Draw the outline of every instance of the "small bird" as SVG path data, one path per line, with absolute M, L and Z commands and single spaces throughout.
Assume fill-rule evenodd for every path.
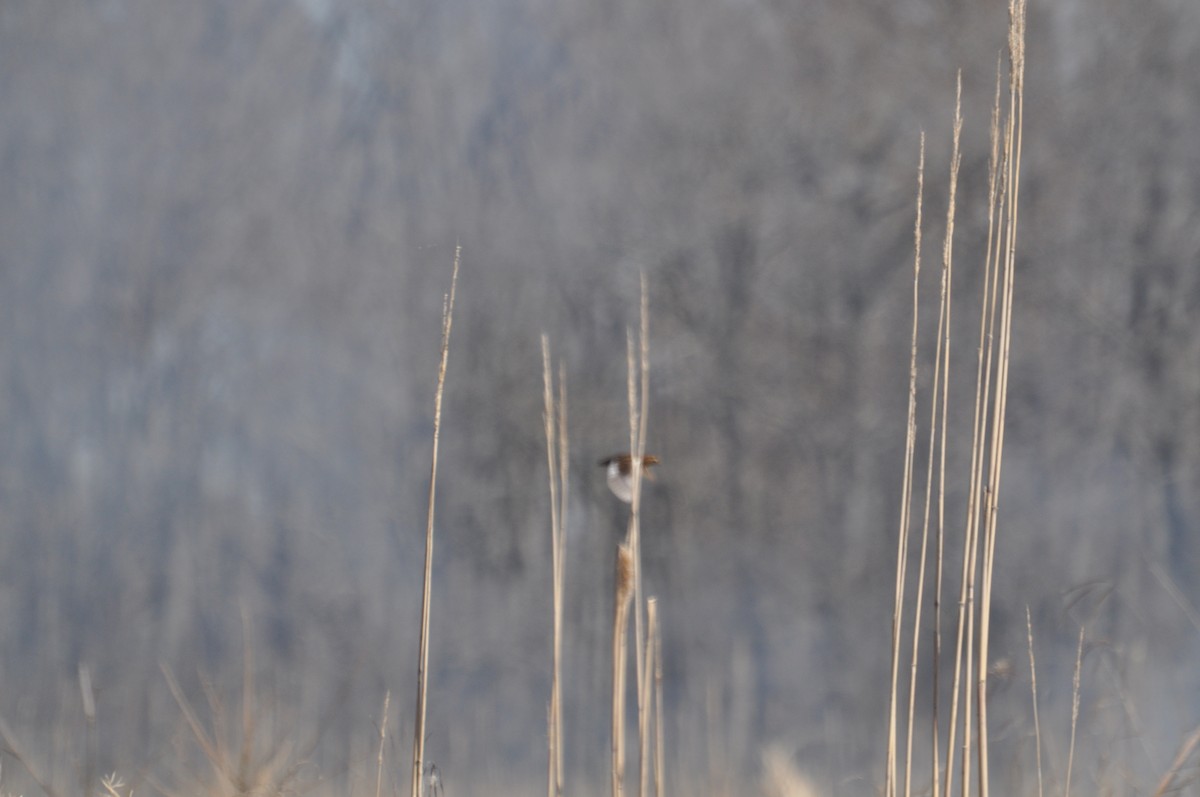
M 610 489 L 621 501 L 629 504 L 632 500 L 632 474 L 634 458 L 630 453 L 613 454 L 601 460 L 598 464 L 606 469 L 607 482 Z M 659 457 L 647 454 L 643 459 L 643 477 L 652 481 L 654 477 L 650 470 L 651 466 L 659 464 Z

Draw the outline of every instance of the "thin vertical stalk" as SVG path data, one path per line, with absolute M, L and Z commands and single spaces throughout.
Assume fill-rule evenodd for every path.
M 998 243 L 992 251 L 990 295 L 985 311 L 987 315 L 986 349 L 982 395 L 982 414 L 979 419 L 978 436 L 978 453 L 971 478 L 976 497 L 970 507 L 969 533 L 971 550 L 967 608 L 968 616 L 964 694 L 965 709 L 964 718 L 963 770 L 964 789 L 969 787 L 971 760 L 970 735 L 974 726 L 979 738 L 979 749 L 986 748 L 986 695 L 982 690 L 972 689 L 973 673 L 980 672 L 979 678 L 986 679 L 987 649 L 983 643 L 976 649 L 976 608 L 983 605 L 983 596 L 989 592 L 987 584 L 988 526 L 994 495 L 991 479 L 984 480 L 984 457 L 994 462 L 996 417 L 993 394 L 993 367 L 997 360 L 996 324 L 997 314 L 1001 319 L 1001 340 L 1003 336 L 1004 300 L 1002 273 L 1003 247 Z M 1001 153 L 1000 192 L 996 221 L 999 229 L 1003 229 L 1002 217 L 1007 203 L 1007 148 Z M 990 609 L 982 609 L 977 613 L 981 621 L 990 614 Z M 995 370 L 995 392 L 999 393 L 999 368 Z M 987 779 L 982 765 L 979 776 L 981 788 Z M 973 704 L 977 711 L 974 725 L 971 711 Z M 987 753 L 980 752 L 981 760 Z M 987 407 L 993 405 L 990 415 Z
M 423 784 L 424 750 L 428 673 L 432 563 L 434 540 L 434 523 L 438 454 L 443 399 L 450 335 L 462 246 L 457 246 L 455 252 L 450 291 L 444 298 L 442 320 L 442 339 L 435 400 L 430 486 L 429 486 L 419 652 L 417 696 L 416 701 L 411 786 L 411 797 L 420 797 Z
M 640 276 L 639 381 L 640 389 L 636 453 L 637 457 L 636 478 L 636 485 L 633 491 L 631 505 L 633 513 L 638 519 L 638 532 L 639 544 L 636 553 L 635 587 L 637 600 L 639 604 L 639 619 L 642 612 L 642 579 L 640 537 L 640 521 L 641 487 L 645 471 L 644 466 L 648 418 L 649 388 L 649 319 L 647 279 L 644 270 Z M 638 632 L 639 656 L 643 656 L 647 636 L 640 630 Z
M 951 304 L 952 248 L 957 181 L 961 155 L 960 151 L 961 117 L 961 71 L 958 76 L 946 231 L 943 246 L 943 258 L 931 404 L 931 420 L 928 445 L 926 486 L 912 642 L 905 772 L 905 797 L 911 796 L 911 777 L 920 630 L 919 620 L 923 605 L 926 568 L 928 557 L 929 529 L 937 445 L 939 410 L 942 416 L 942 481 L 939 496 L 944 497 L 944 483 L 945 417 L 948 377 L 949 326 Z M 932 775 L 935 792 L 939 774 L 935 751 Z M 937 746 L 937 718 L 935 710 L 933 722 L 934 751 Z M 934 665 L 934 691 L 936 708 L 937 662 L 935 658 Z
M 1006 191 L 1008 198 L 1006 206 L 1004 253 L 1004 293 L 993 426 L 992 458 L 989 480 L 986 549 L 981 607 L 979 700 L 980 706 L 980 797 L 988 797 L 988 756 L 986 710 L 986 681 L 990 627 L 990 612 L 997 527 L 998 499 L 1002 468 L 1012 330 L 1012 317 L 1019 202 L 1021 148 L 1023 120 L 1024 47 L 1026 0 L 1010 0 L 1009 54 L 1010 60 L 1010 97 L 1006 141 Z
M 559 400 L 556 406 L 548 336 L 542 335 L 542 351 L 544 386 L 544 424 L 545 428 L 551 512 L 552 635 L 552 673 L 548 741 L 550 762 L 548 768 L 548 793 L 552 796 L 562 793 L 563 776 L 562 769 L 561 666 L 563 596 L 564 518 L 566 506 L 565 480 L 568 468 L 567 432 L 565 414 L 566 389 L 561 367 L 559 382 Z
M 1076 662 L 1073 680 L 1073 695 L 1069 750 L 1064 793 L 1064 797 L 1069 797 L 1070 791 L 1079 707 L 1081 668 L 1085 631 L 1081 626 L 1079 637 Z
M 645 640 L 643 614 L 640 532 L 640 509 L 641 489 L 644 472 L 645 441 L 648 415 L 649 333 L 648 294 L 646 277 L 642 272 L 640 280 L 640 323 L 635 347 L 633 331 L 627 333 L 627 382 L 629 406 L 630 440 L 630 451 L 633 456 L 631 480 L 631 509 L 628 536 L 634 559 L 633 582 L 635 655 L 637 668 L 637 701 L 639 716 L 644 709 L 644 697 L 642 693 Z
M 648 290 L 645 274 L 642 272 L 640 282 L 640 323 L 635 347 L 633 330 L 627 332 L 627 383 L 629 407 L 630 451 L 632 455 L 631 506 L 627 540 L 632 556 L 632 591 L 634 619 L 634 649 L 636 669 L 636 681 L 635 685 L 639 728 L 641 728 L 643 715 L 647 708 L 644 689 L 648 683 L 645 676 L 645 640 L 640 535 L 641 490 L 644 472 L 645 442 L 648 414 L 649 336 Z
M 640 427 L 640 405 L 637 400 L 639 372 L 636 367 L 635 342 L 633 330 L 627 328 L 627 385 L 629 406 L 630 450 L 632 457 L 630 515 L 628 523 L 626 541 L 632 552 L 632 597 L 633 601 L 636 684 L 640 688 L 642 672 L 642 640 L 641 636 L 642 622 L 640 583 L 640 503 L 641 481 L 643 473 L 638 434 Z M 639 712 L 641 697 L 639 688 L 636 696 Z
M 390 701 L 390 690 L 385 690 L 385 698 L 381 712 L 380 725 L 380 736 L 377 760 L 377 775 L 375 797 L 381 797 L 384 754 L 387 732 L 388 713 Z
M 1026 604 L 1027 635 L 1031 677 L 1032 704 L 1035 735 L 1035 744 L 1038 787 L 1038 797 L 1044 797 L 1042 757 L 1041 753 L 1040 728 L 1036 676 L 1036 662 L 1034 652 L 1030 607 Z
M 889 704 L 887 759 L 885 777 L 885 797 L 895 797 L 896 792 L 898 687 L 906 562 L 907 558 L 913 460 L 915 445 L 916 360 L 919 311 L 919 285 L 921 229 L 924 173 L 924 132 L 920 138 L 916 216 L 914 228 L 913 320 L 909 376 L 909 395 L 907 417 L 906 443 L 899 530 L 897 548 L 896 580 L 892 632 L 891 688 Z
M 548 748 L 547 765 L 547 790 L 548 797 L 555 797 L 556 779 L 555 771 L 557 758 L 556 747 L 556 742 L 553 729 L 555 712 L 553 689 L 551 699 L 547 704 L 547 726 L 549 730 L 547 741 Z
M 633 553 L 628 543 L 618 544 L 615 571 L 612 670 L 612 749 L 611 792 L 613 797 L 620 797 L 624 792 L 625 758 L 625 687 L 628 611 L 633 591 Z
M 555 655 L 556 661 L 555 716 L 557 793 L 562 796 L 564 777 L 564 749 L 563 745 L 561 652 L 563 641 L 563 612 L 565 589 L 566 530 L 568 526 L 569 484 L 569 460 L 568 409 L 565 367 L 560 360 L 558 409 L 559 475 L 560 501 L 557 555 L 554 564 L 554 578 L 557 607 L 555 613 Z
M 651 596 L 647 602 L 647 638 L 645 648 L 646 662 L 643 671 L 643 676 L 646 682 L 641 688 L 645 698 L 645 710 L 639 715 L 640 765 L 640 780 L 639 797 L 649 797 L 649 789 L 651 765 L 651 723 L 657 721 L 653 709 L 654 683 L 652 679 L 656 664 L 654 640 L 657 628 L 657 599 Z
M 998 59 L 996 89 L 990 128 L 991 149 L 989 162 L 988 215 L 989 223 L 984 262 L 985 268 L 981 305 L 969 483 L 956 636 L 955 665 L 951 691 L 951 706 L 946 750 L 947 763 L 943 793 L 948 797 L 952 794 L 956 738 L 960 701 L 965 702 L 963 730 L 965 742 L 963 746 L 964 778 L 969 775 L 969 764 L 965 763 L 969 754 L 971 661 L 972 654 L 974 590 L 978 543 L 978 519 L 982 478 L 983 443 L 987 421 L 986 411 L 991 379 L 992 347 L 998 268 L 998 254 L 996 224 L 998 217 L 997 202 L 1003 202 L 1003 191 L 997 188 L 1002 173 L 1000 145 L 1000 94 L 1002 67 Z M 965 668 L 965 684 L 960 691 Z
M 911 778 L 920 633 L 920 615 L 923 602 L 929 535 L 929 519 L 932 501 L 933 470 L 938 414 L 938 388 L 941 375 L 941 352 L 947 304 L 945 268 L 943 270 L 937 332 L 938 355 L 935 359 L 931 421 L 929 440 L 927 483 L 920 549 L 918 558 L 917 587 L 914 608 L 913 626 L 910 659 L 910 677 L 908 699 L 904 793 L 906 797 L 911 796 Z
M 946 304 L 944 334 L 944 343 L 942 347 L 943 367 L 938 500 L 937 571 L 934 604 L 934 656 L 932 686 L 933 695 L 932 744 L 932 797 L 937 797 L 940 778 L 939 738 L 938 734 L 941 648 L 941 597 L 945 527 L 945 490 L 948 410 L 949 406 L 950 349 L 953 285 L 953 248 L 958 174 L 961 163 L 960 141 L 962 124 L 961 103 L 962 78 L 960 69 L 956 81 L 956 102 L 953 132 L 953 150 L 947 216 L 947 225 L 943 252 Z
M 78 665 L 78 675 L 85 722 L 84 755 L 84 764 L 82 778 L 82 790 L 83 797 L 90 797 L 93 789 L 92 785 L 95 775 L 95 766 L 97 757 L 95 727 L 96 722 L 94 693 L 89 667 L 81 661 Z
M 660 624 L 656 623 L 653 636 L 650 641 L 655 647 L 654 663 L 655 667 L 655 683 L 654 692 L 656 705 L 655 710 L 655 797 L 664 797 L 664 770 L 665 764 L 664 751 L 663 710 L 663 672 L 662 663 L 663 657 Z

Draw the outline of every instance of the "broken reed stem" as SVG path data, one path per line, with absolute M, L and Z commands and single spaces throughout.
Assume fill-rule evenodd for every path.
M 628 611 L 633 592 L 633 579 L 634 557 L 628 542 L 618 544 L 615 571 L 613 637 L 612 706 L 612 758 L 611 781 L 613 797 L 620 797 L 624 792 L 625 754 L 624 728 L 625 724 L 625 682 L 627 641 Z
M 649 797 L 651 753 L 651 723 L 657 723 L 659 718 L 654 715 L 654 683 L 652 679 L 656 664 L 654 640 L 657 628 L 657 599 L 651 596 L 647 601 L 647 643 L 645 647 L 646 662 L 643 671 L 645 682 L 641 689 L 646 699 L 645 710 L 639 715 L 640 765 L 640 780 L 639 797 Z
M 664 797 L 664 777 L 663 770 L 665 765 L 664 752 L 663 707 L 663 685 L 661 628 L 657 621 L 650 642 L 654 645 L 655 651 L 654 659 L 655 671 L 654 675 L 655 683 L 654 689 L 655 703 L 655 793 L 656 797 Z
M 561 671 L 563 635 L 563 611 L 565 591 L 565 570 L 566 530 L 568 526 L 569 488 L 569 462 L 568 409 L 565 367 L 560 360 L 559 375 L 558 429 L 559 452 L 559 486 L 560 502 L 557 558 L 554 564 L 554 577 L 557 607 L 555 615 L 555 654 L 556 660 L 555 715 L 557 792 L 560 796 L 563 791 L 564 768 Z
M 1032 703 L 1035 737 L 1036 762 L 1038 785 L 1038 797 L 1044 797 L 1043 780 L 1043 773 L 1040 736 L 1040 725 L 1038 707 L 1036 676 L 1036 664 L 1034 652 L 1031 616 L 1028 603 L 1026 609 L 1028 650 L 1031 670 L 1031 681 Z
M 376 784 L 375 797 L 381 797 L 382 778 L 385 746 L 387 731 L 388 712 L 390 701 L 390 690 L 386 690 L 380 720 L 380 730 L 379 732 L 380 740 L 377 759 L 377 779 Z
M 563 783 L 561 694 L 561 664 L 563 596 L 564 521 L 567 503 L 565 484 L 568 470 L 568 443 L 566 421 L 566 393 L 564 369 L 560 366 L 558 402 L 556 406 L 548 336 L 542 334 L 542 351 L 544 386 L 544 420 L 546 439 L 551 511 L 552 631 L 552 669 L 550 711 L 548 730 L 549 761 L 548 792 L 551 796 L 562 793 Z
M 456 246 L 450 289 L 443 299 L 442 336 L 435 400 L 433 438 L 431 458 L 431 473 L 428 500 L 418 671 L 418 681 L 416 701 L 411 786 L 411 797 L 421 797 L 423 780 L 425 724 L 426 720 L 432 566 L 434 535 L 434 517 L 438 454 L 442 408 L 449 342 L 462 246 Z
M 889 706 L 887 758 L 885 777 L 885 797 L 895 797 L 896 789 L 898 688 L 904 589 L 906 569 L 913 461 L 915 446 L 916 357 L 917 347 L 921 228 L 924 174 L 924 131 L 920 137 L 916 218 L 914 230 L 913 316 L 909 379 L 906 443 L 896 567 L 896 578 L 892 633 L 891 687 Z
M 1077 652 L 1077 659 L 1073 679 L 1073 696 L 1069 751 L 1064 792 L 1064 797 L 1069 797 L 1073 764 L 1079 704 L 1081 666 L 1085 631 L 1081 626 Z

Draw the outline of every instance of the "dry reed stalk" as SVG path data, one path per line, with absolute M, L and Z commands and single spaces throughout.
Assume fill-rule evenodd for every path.
M 1007 201 L 1005 205 L 1004 280 L 996 389 L 992 423 L 991 461 L 985 534 L 986 548 L 983 564 L 983 587 L 980 606 L 981 621 L 980 629 L 978 702 L 980 706 L 980 741 L 979 746 L 980 776 L 980 797 L 988 797 L 988 755 L 986 709 L 987 666 L 990 635 L 990 613 L 997 528 L 998 499 L 1002 469 L 1011 345 L 1013 300 L 1018 219 L 1023 117 L 1024 55 L 1026 0 L 1010 0 L 1009 53 L 1010 64 L 1009 105 L 1005 139 Z
M 556 771 L 558 795 L 563 793 L 564 765 L 561 685 L 562 681 L 561 669 L 563 636 L 563 610 L 565 591 L 565 570 L 566 530 L 568 526 L 569 484 L 569 442 L 567 416 L 567 391 L 564 365 L 560 361 L 558 414 L 559 426 L 559 485 L 560 499 L 559 522 L 559 540 L 554 576 L 558 598 L 554 632 L 557 663 L 555 698 Z
M 944 485 L 946 425 L 945 420 L 948 399 L 949 357 L 949 332 L 952 278 L 952 247 L 958 172 L 961 161 L 960 142 L 962 124 L 961 111 L 961 70 L 958 74 L 946 229 L 945 233 L 933 377 L 925 495 L 911 653 L 905 773 L 905 797 L 911 796 L 911 779 L 921 614 L 924 603 L 924 590 L 928 550 L 930 517 L 933 500 L 934 464 L 936 459 L 940 413 L 942 419 L 941 430 L 942 465 L 939 492 L 939 506 L 944 506 Z M 933 756 L 932 779 L 936 793 L 939 771 L 936 749 L 938 742 L 936 705 L 937 679 L 937 662 L 935 658 L 933 665 L 934 679 Z M 939 524 L 939 554 L 943 530 Z M 935 611 L 935 635 L 937 622 Z
M 649 324 L 647 280 L 644 271 L 640 276 L 639 332 L 636 347 L 632 330 L 627 331 L 627 384 L 629 408 L 630 451 L 633 456 L 631 480 L 631 509 L 627 537 L 633 556 L 633 586 L 637 703 L 639 720 L 645 708 L 642 690 L 645 640 L 643 614 L 640 532 L 640 506 L 642 478 L 644 473 L 645 440 L 647 428 L 649 359 Z
M 630 515 L 625 545 L 629 546 L 632 562 L 632 595 L 634 618 L 634 653 L 636 673 L 635 686 L 639 732 L 644 724 L 644 714 L 648 709 L 645 690 L 648 684 L 644 667 L 646 642 L 643 619 L 642 582 L 640 544 L 640 516 L 642 479 L 644 472 L 645 444 L 648 417 L 649 335 L 648 288 L 644 271 L 640 276 L 639 328 L 636 347 L 633 330 L 627 330 L 627 386 L 629 413 L 630 445 L 632 460 Z
M 1152 797 L 1161 797 L 1167 793 L 1179 771 L 1200 742 L 1200 727 L 1197 727 L 1182 743 L 1170 767 L 1160 780 Z
M 656 797 L 664 797 L 664 782 L 663 769 L 665 765 L 664 752 L 663 709 L 663 687 L 661 627 L 656 623 L 653 636 L 650 642 L 654 645 L 655 651 L 654 661 L 655 667 L 655 687 L 654 691 L 656 704 L 655 711 L 655 791 Z
M 58 794 L 30 756 L 27 749 L 21 742 L 3 717 L 0 717 L 0 738 L 8 749 L 8 751 L 22 766 L 42 791 L 49 797 L 58 797 Z
M 905 456 L 897 555 L 895 596 L 892 629 L 891 689 L 889 703 L 888 741 L 885 780 L 885 797 L 895 797 L 896 790 L 898 686 L 904 590 L 907 557 L 913 459 L 915 448 L 916 361 L 918 328 L 921 227 L 924 175 L 924 132 L 920 138 L 916 216 L 914 228 L 913 318 L 909 378 L 909 393 Z
M 998 57 L 996 86 L 990 129 L 990 151 L 988 177 L 988 230 L 984 261 L 985 267 L 981 305 L 968 495 L 956 638 L 955 663 L 947 744 L 947 763 L 944 792 L 948 797 L 952 792 L 956 735 L 961 694 L 964 708 L 962 761 L 965 781 L 969 776 L 972 653 L 974 633 L 974 595 L 978 556 L 979 509 L 981 502 L 983 450 L 988 420 L 986 413 L 991 387 L 995 314 L 999 269 L 999 249 L 997 239 L 998 206 L 1004 203 L 1002 152 L 1000 146 L 1000 98 L 1002 63 Z
M 299 759 L 287 763 L 293 752 L 293 744 L 286 741 L 275 745 L 264 754 L 257 755 L 255 723 L 246 724 L 246 716 L 256 716 L 253 683 L 243 683 L 243 707 L 250 705 L 250 710 L 243 709 L 243 727 L 239 754 L 235 763 L 230 740 L 221 733 L 228 725 L 224 705 L 210 684 L 202 684 L 212 717 L 211 733 L 207 730 L 171 672 L 165 665 L 159 664 L 170 691 L 197 743 L 216 777 L 215 783 L 189 777 L 193 782 L 176 790 L 148 779 L 152 786 L 167 797 L 180 797 L 194 793 L 276 794 L 292 788 L 301 766 Z M 243 655 L 249 660 L 251 656 L 248 645 Z
M 411 785 L 411 797 L 421 797 L 423 783 L 425 726 L 427 702 L 431 586 L 434 536 L 434 516 L 439 442 L 442 408 L 449 342 L 462 246 L 456 246 L 450 289 L 443 301 L 441 349 L 435 396 L 434 422 L 431 458 L 431 473 L 428 500 L 418 671 L 418 679 L 415 714 Z
M 953 148 L 932 393 L 925 503 L 913 615 L 904 793 L 911 797 L 913 734 L 921 617 L 929 555 L 929 532 L 935 456 L 938 462 L 938 517 L 935 590 L 933 604 L 933 697 L 931 793 L 953 795 L 954 762 L 960 752 L 964 793 L 970 791 L 973 750 L 979 756 L 978 787 L 980 797 L 988 796 L 987 676 L 991 602 L 1012 330 L 1012 314 L 1023 111 L 1025 0 L 1010 0 L 1009 53 L 1009 105 L 1001 126 L 1002 63 L 998 60 L 996 92 L 992 115 L 988 197 L 988 230 L 980 311 L 978 355 L 967 504 L 944 778 L 942 788 L 939 734 L 941 638 L 941 594 L 944 578 L 946 465 L 953 279 L 953 239 L 961 149 L 961 72 L 957 78 Z M 909 403 L 896 566 L 885 797 L 897 797 L 899 676 L 912 510 L 921 225 L 925 137 L 922 133 L 914 243 L 913 316 Z M 956 746 L 960 709 L 962 716 L 962 750 Z M 977 730 L 978 739 L 973 745 L 972 730 Z
M 626 344 L 627 382 L 630 441 L 630 451 L 632 455 L 630 510 L 625 542 L 631 548 L 632 562 L 632 586 L 634 621 L 635 661 L 637 680 L 635 685 L 640 689 L 642 670 L 641 610 L 640 579 L 640 496 L 643 467 L 638 438 L 640 426 L 640 404 L 637 400 L 639 372 L 636 367 L 635 338 L 632 329 L 627 329 Z M 639 690 L 637 697 L 640 712 L 641 695 Z
M 388 711 L 390 703 L 390 690 L 385 690 L 385 698 L 381 712 L 379 732 L 379 745 L 377 759 L 377 773 L 375 797 L 381 797 L 382 779 L 385 746 L 387 733 Z
M 196 740 L 205 756 L 219 773 L 226 768 L 226 757 L 223 751 L 218 749 L 218 743 L 210 738 L 202 723 L 176 681 L 172 673 L 164 664 L 160 663 L 160 668 L 167 682 L 168 687 Z
M 1069 797 L 1074 755 L 1079 704 L 1082 659 L 1085 631 L 1081 626 L 1077 651 L 1077 658 L 1073 676 L 1072 709 L 1069 750 L 1064 791 L 1064 797 Z
M 555 398 L 548 336 L 542 335 L 542 350 L 544 385 L 544 414 L 551 510 L 552 630 L 552 669 L 550 711 L 548 731 L 549 756 L 548 795 L 562 795 L 563 785 L 561 683 L 563 588 L 565 538 L 564 534 L 567 503 L 566 487 L 569 453 L 566 419 L 566 393 L 564 369 L 560 366 L 558 403 Z
M 1200 632 L 1200 615 L 1167 572 L 1157 562 L 1147 561 L 1148 568 L 1186 617 L 1195 630 Z
M 617 549 L 614 592 L 612 701 L 612 758 L 611 781 L 613 797 L 620 797 L 624 791 L 625 757 L 625 678 L 627 654 L 627 644 L 628 610 L 633 594 L 634 555 L 628 543 L 620 543 Z
M 95 708 L 94 691 L 90 671 L 86 663 L 80 662 L 78 666 L 78 675 L 85 722 L 84 755 L 84 763 L 82 775 L 81 791 L 84 797 L 90 797 L 92 790 L 92 783 L 94 779 L 97 754 L 96 748 L 95 721 Z
M 950 351 L 953 285 L 953 241 L 958 175 L 961 162 L 960 140 L 962 123 L 961 106 L 961 69 L 956 78 L 956 103 L 953 133 L 953 148 L 946 230 L 943 253 L 945 281 L 943 292 L 946 298 L 945 307 L 944 344 L 942 348 L 943 367 L 938 500 L 938 513 L 936 581 L 934 603 L 934 649 L 932 681 L 932 708 L 931 741 L 932 769 L 931 776 L 933 797 L 939 797 L 938 785 L 940 780 L 939 735 L 939 708 L 941 641 L 941 591 L 943 580 L 945 521 L 947 426 L 949 402 Z
M 1035 742 L 1038 788 L 1038 797 L 1043 797 L 1044 793 L 1040 733 L 1040 725 L 1038 707 L 1036 676 L 1036 664 L 1034 652 L 1031 616 L 1028 605 L 1026 605 L 1027 633 L 1028 648 L 1031 671 L 1031 681 L 1032 705 L 1035 735 Z
M 987 577 L 990 527 L 987 518 L 992 516 L 995 495 L 991 478 L 984 479 L 984 456 L 995 462 L 995 433 L 996 415 L 994 409 L 988 414 L 989 399 L 999 393 L 999 379 L 993 368 L 998 356 L 996 350 L 996 318 L 1004 316 L 1001 274 L 1002 246 L 996 246 L 992 260 L 990 291 L 986 307 L 987 327 L 987 344 L 982 399 L 983 413 L 978 422 L 978 453 L 972 478 L 977 490 L 970 521 L 970 563 L 966 665 L 964 688 L 965 711 L 964 716 L 963 775 L 964 789 L 969 787 L 971 760 L 970 736 L 973 726 L 979 735 L 978 748 L 986 749 L 986 681 L 986 649 L 981 641 L 979 650 L 975 648 L 976 608 L 983 605 L 982 595 L 989 592 Z M 997 217 L 1007 205 L 1007 176 L 1006 170 L 1000 174 L 1000 194 Z M 980 625 L 990 614 L 990 607 L 979 611 Z M 971 719 L 972 704 L 979 708 L 974 725 Z M 978 672 L 976 689 L 972 690 L 973 672 Z M 982 767 L 979 774 L 981 784 L 987 780 Z M 1007 161 L 1006 149 L 1000 156 L 1001 165 Z M 993 394 L 993 377 L 997 381 Z M 980 636 L 985 635 L 981 627 Z
M 557 630 L 560 609 L 556 575 L 560 527 L 558 491 L 557 434 L 557 415 L 555 406 L 552 368 L 548 336 L 543 333 L 541 339 L 544 390 L 543 394 L 544 404 L 543 413 L 550 498 L 551 528 L 552 612 L 552 632 Z M 557 688 L 558 660 L 557 638 L 552 635 L 552 661 L 551 706 L 552 711 Z M 552 715 L 549 730 L 552 743 L 555 727 Z M 551 772 L 555 768 L 552 761 Z
M 642 672 L 646 682 L 641 688 L 646 700 L 646 708 L 639 716 L 640 766 L 639 797 L 649 797 L 649 786 L 651 755 L 651 723 L 659 720 L 654 714 L 654 682 L 652 678 L 656 662 L 654 640 L 657 629 L 657 599 L 651 596 L 647 601 L 647 643 L 645 647 L 646 662 Z
M 101 777 L 101 785 L 105 793 L 112 797 L 123 797 L 119 791 L 127 786 L 125 782 L 115 772 Z M 129 792 L 129 797 L 132 797 L 132 788 Z
M 981 400 L 975 433 L 972 461 L 972 493 L 968 509 L 967 539 L 969 570 L 965 570 L 965 603 L 967 624 L 964 659 L 963 702 L 964 706 L 962 760 L 964 789 L 968 788 L 971 771 L 971 735 L 973 726 L 978 732 L 982 730 L 984 720 L 972 723 L 973 700 L 979 693 L 972 687 L 978 663 L 983 659 L 976 655 L 975 641 L 977 594 L 980 589 L 981 509 L 985 514 L 990 501 L 990 484 L 985 484 L 983 475 L 990 419 L 987 409 L 992 388 L 994 353 L 994 332 L 998 301 L 1000 251 L 997 247 L 994 257 L 989 255 L 988 261 L 995 264 L 991 273 L 990 293 L 986 274 L 984 282 L 987 295 L 983 306 L 982 317 L 987 320 L 986 333 L 987 340 L 982 388 L 977 387 L 977 401 Z M 987 544 L 985 540 L 982 545 L 986 557 Z
M 724 721 L 720 693 L 723 689 L 717 678 L 710 674 L 705 692 L 705 711 L 704 720 L 707 751 L 708 777 L 708 793 L 727 797 L 730 791 L 728 734 L 721 733 L 727 727 Z
M 557 756 L 556 749 L 556 741 L 553 733 L 555 710 L 553 694 L 547 705 L 547 726 L 550 731 L 548 735 L 547 779 L 548 797 L 555 797 L 556 777 L 555 773 Z
M 241 606 L 243 641 L 242 733 L 243 741 L 240 751 L 238 773 L 248 773 L 251 767 L 252 743 L 256 733 L 255 714 L 254 709 L 256 701 L 254 689 L 253 666 L 254 656 L 248 608 Z

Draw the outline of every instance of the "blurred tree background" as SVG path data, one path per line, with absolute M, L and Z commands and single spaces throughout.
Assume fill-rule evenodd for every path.
M 607 493 L 595 460 L 627 445 L 624 353 L 643 269 L 650 283 L 652 355 L 649 448 L 665 462 L 646 496 L 645 583 L 662 600 L 671 775 L 754 776 L 764 749 L 779 748 L 829 794 L 865 794 L 881 780 L 896 526 L 902 464 L 918 135 L 928 131 L 926 286 L 935 299 L 956 68 L 964 69 L 964 160 L 958 212 L 952 484 L 965 472 L 986 203 L 987 128 L 1007 7 L 936 0 L 575 0 L 6 0 L 0 17 L 0 713 L 63 784 L 81 778 L 83 713 L 76 672 L 85 665 L 96 685 L 97 767 L 137 774 L 179 760 L 183 726 L 160 665 L 200 704 L 206 682 L 233 701 L 241 678 L 244 616 L 265 712 L 329 778 L 353 777 L 372 754 L 383 693 L 391 688 L 395 767 L 408 761 L 439 313 L 456 242 L 465 252 L 446 394 L 435 572 L 428 754 L 458 792 L 541 782 L 549 679 L 549 518 L 542 431 L 539 333 L 546 331 L 569 379 L 572 446 L 565 684 L 569 784 L 604 783 L 609 577 L 626 510 Z M 1077 627 L 1088 625 L 1081 734 L 1091 779 L 1144 783 L 1166 768 L 1182 735 L 1200 719 L 1197 634 L 1185 607 L 1200 605 L 1200 5 L 1178 0 L 1036 2 L 1031 6 L 1019 268 L 993 649 L 1014 671 L 993 709 L 998 778 L 1031 766 L 1024 606 L 1033 610 L 1051 765 L 1063 758 Z M 958 536 L 963 496 L 951 494 L 951 534 Z M 926 341 L 937 309 L 924 304 Z

